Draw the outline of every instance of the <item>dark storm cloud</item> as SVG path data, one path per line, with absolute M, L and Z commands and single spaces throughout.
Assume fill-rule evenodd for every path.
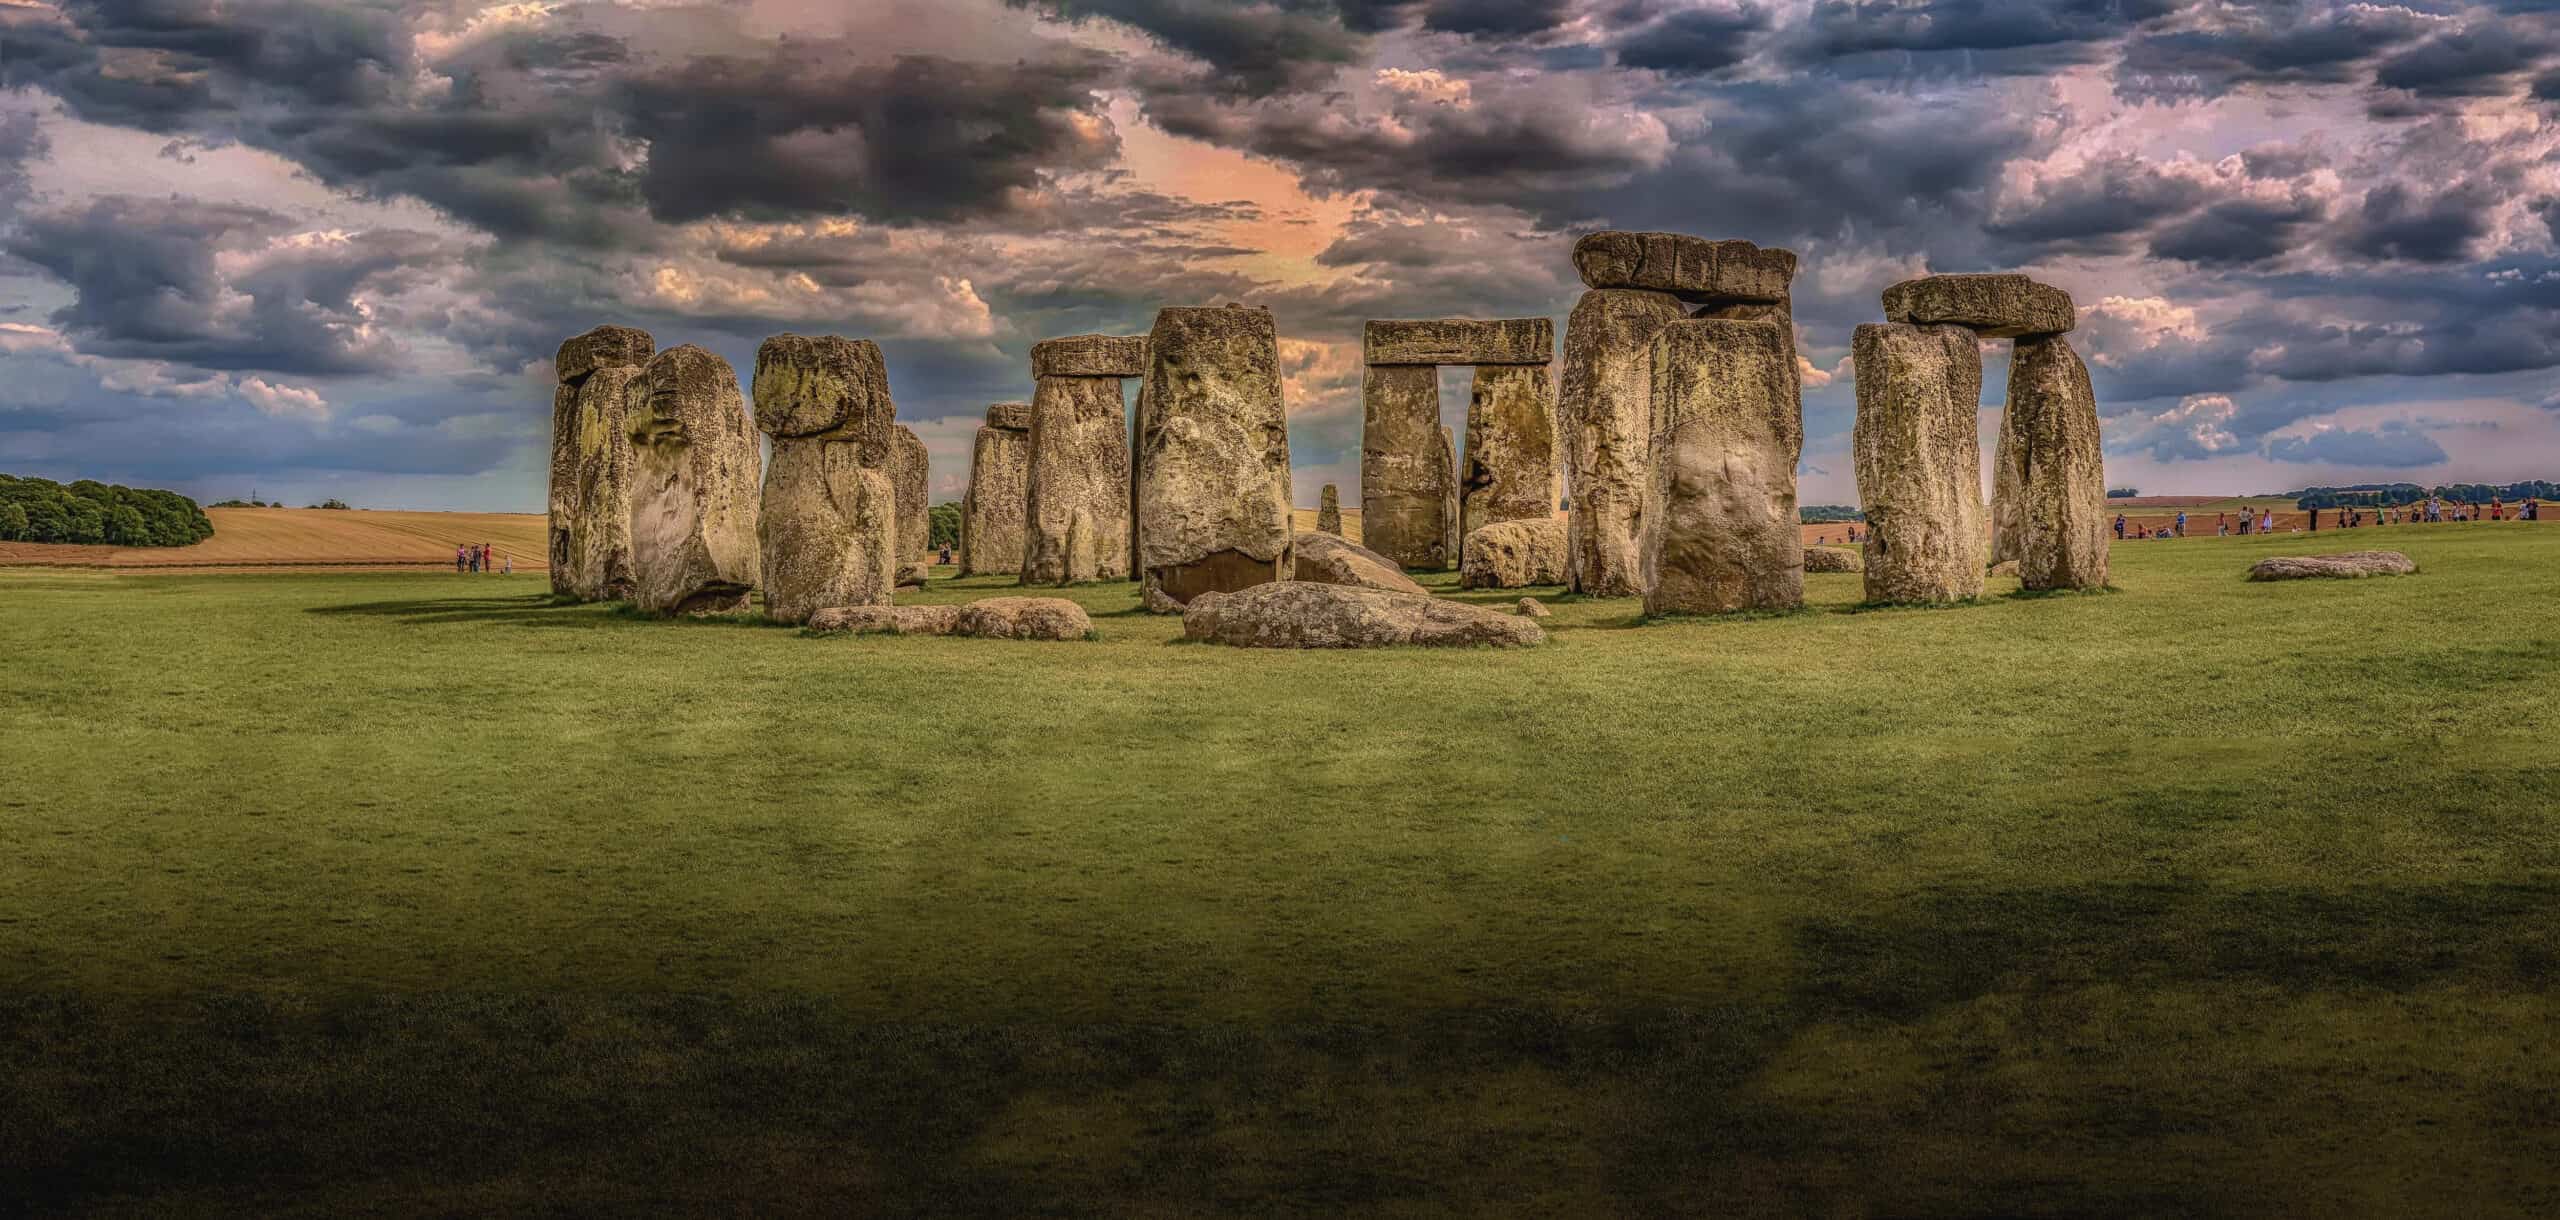
M 2407 468 L 2430 466 L 2449 460 L 2449 455 L 2433 438 L 2407 421 L 2389 420 L 2371 430 L 2326 428 L 2301 437 L 2270 437 L 2263 452 L 2271 460 L 2295 463 L 2317 463 L 2358 467 Z
M 1771 28 L 1768 12 L 1756 6 L 1736 5 L 1728 7 L 1710 6 L 1677 10 L 1657 21 L 1628 30 L 1614 42 L 1616 61 L 1623 66 L 1654 70 L 1677 76 L 1716 73 L 1748 61 L 1756 38 Z
M 2327 215 L 2324 208 L 2312 198 L 2298 196 L 2288 200 L 2235 199 L 2217 203 L 2152 231 L 2147 245 L 2152 255 L 2207 267 L 2234 268 L 2274 261 L 2299 248 L 2303 235 Z
M 1431 0 L 1423 14 L 1424 29 L 1490 38 L 1521 38 L 1544 33 L 1563 24 L 1570 17 L 1571 0 Z
M 2502 96 L 2514 91 L 2514 76 L 2533 67 L 2548 46 L 2548 39 L 2523 30 L 2498 26 L 2462 29 L 2428 38 L 2382 61 L 2376 70 L 2375 83 L 2390 88 L 2403 89 L 2422 97 L 2461 97 Z
M 2501 203 L 2501 193 L 2486 179 L 2473 179 L 2432 194 L 2397 180 L 2370 189 L 2349 219 L 2341 241 L 2347 250 L 2371 259 L 2439 263 L 2465 262 L 2474 246 L 2488 231 L 2491 211 Z
M 1797 53 L 1814 60 L 1883 52 L 1998 51 L 2097 42 L 2176 12 L 2184 0 L 1818 0 L 1811 11 Z
M 190 130 L 209 112 L 266 103 L 300 109 L 370 105 L 388 97 L 410 69 L 410 40 L 398 4 L 307 0 L 68 0 L 60 9 L 63 18 L 22 10 L 10 19 L 6 78 L 12 84 L 39 83 L 55 89 L 86 118 L 157 131 Z
M 1009 4 L 1066 22 L 1109 18 L 1151 34 L 1170 49 L 1209 64 L 1214 87 L 1223 95 L 1260 97 L 1319 80 L 1324 73 L 1359 60 L 1368 46 L 1360 31 L 1387 27 L 1401 19 L 1405 5 L 1348 0 L 1338 4 L 1268 0 L 1005 0 Z
M 206 369 L 255 369 L 302 373 L 352 373 L 394 368 L 401 354 L 396 342 L 374 330 L 354 297 L 369 284 L 444 258 L 439 242 L 420 233 L 374 232 L 298 244 L 275 244 L 295 227 L 288 218 L 260 209 L 210 204 L 190 199 L 108 196 L 81 207 L 28 215 L 8 242 L 7 252 L 51 273 L 72 287 L 75 299 L 50 317 L 82 352 L 92 355 L 172 361 Z M 216 262 L 222 252 L 251 254 L 246 266 L 227 274 Z
M 2129 154 L 2112 155 L 2051 186 L 2028 208 L 1992 222 L 1990 232 L 2014 240 L 2076 251 L 2111 251 L 2125 248 L 2128 236 L 2145 231 L 2166 216 L 2182 214 L 2200 205 L 2208 195 L 2205 185 L 2192 177 L 2163 172 L 2155 163 Z
M 2198 27 L 2143 33 L 2127 43 L 2118 71 L 2118 88 L 2130 97 L 2216 96 L 2242 86 L 2256 84 L 2339 84 L 2361 79 L 2381 54 L 2420 38 L 2440 24 L 2409 8 L 2372 5 L 2317 6 L 2294 4 L 2236 5 Z

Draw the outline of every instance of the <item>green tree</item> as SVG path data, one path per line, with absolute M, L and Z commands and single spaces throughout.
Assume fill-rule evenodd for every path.
M 105 540 L 115 545 L 134 546 L 149 545 L 152 540 L 142 514 L 132 506 L 119 504 L 105 511 Z
M 19 541 L 25 538 L 28 526 L 28 518 L 22 506 L 15 503 L 0 503 L 0 541 Z
M 946 502 L 932 506 L 929 513 L 930 521 L 930 534 L 929 545 L 936 550 L 945 546 L 957 547 L 960 543 L 962 512 L 957 502 Z

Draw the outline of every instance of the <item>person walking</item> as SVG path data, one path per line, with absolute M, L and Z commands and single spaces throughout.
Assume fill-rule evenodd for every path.
M 2271 510 L 2264 510 L 2259 525 L 2259 533 L 2264 534 L 2273 533 L 2274 523 Z
M 2316 507 L 2309 511 L 2309 528 L 2310 532 L 2317 532 L 2319 511 Z
M 455 568 L 458 575 L 466 572 L 467 565 L 466 554 L 466 549 L 464 545 L 458 544 L 454 556 Z
M 2182 509 L 2176 514 L 2175 523 L 2175 536 L 2182 538 L 2186 535 L 2187 525 L 2187 513 Z
M 2127 526 L 2127 520 L 2123 514 L 2119 512 L 2114 519 L 2113 527 L 2117 540 L 2124 540 Z

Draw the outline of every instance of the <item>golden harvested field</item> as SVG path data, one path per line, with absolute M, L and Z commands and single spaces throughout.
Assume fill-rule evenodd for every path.
M 176 548 L 143 548 L 0 542 L 0 564 L 151 569 L 189 569 L 305 567 L 377 568 L 451 565 L 457 545 L 487 543 L 512 560 L 517 571 L 543 571 L 547 563 L 546 517 L 536 514 L 291 509 L 205 509 L 215 528 L 214 536 L 196 545 Z

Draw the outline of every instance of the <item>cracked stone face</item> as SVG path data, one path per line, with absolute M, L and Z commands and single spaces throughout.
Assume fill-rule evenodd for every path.
M 744 608 L 760 577 L 758 514 L 762 470 L 759 446 L 733 371 L 725 361 L 701 348 L 685 345 L 656 354 L 645 368 L 645 403 L 632 420 L 628 434 L 634 450 L 630 514 L 636 606 L 660 614 L 714 613 Z

